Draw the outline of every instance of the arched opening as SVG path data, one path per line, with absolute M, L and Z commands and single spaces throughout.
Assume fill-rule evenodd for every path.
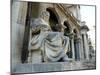
M 51 27 L 52 31 L 59 31 L 59 27 L 60 28 L 58 24 L 58 20 L 56 14 L 54 13 L 54 9 L 52 8 L 47 8 L 46 10 L 50 13 L 49 22 L 49 23 Z
M 64 35 L 67 36 L 70 32 L 70 27 L 69 23 L 65 21 L 63 25 L 67 28 L 64 29 Z

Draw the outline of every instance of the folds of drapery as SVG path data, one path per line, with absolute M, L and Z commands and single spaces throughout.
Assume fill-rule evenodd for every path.
M 64 57 L 68 49 L 69 42 L 69 38 L 68 37 L 63 35 L 63 33 L 59 32 L 43 32 L 33 37 L 30 41 L 29 46 L 29 50 L 41 50 L 46 58 L 47 59 L 49 59 L 51 61 L 57 61 Z

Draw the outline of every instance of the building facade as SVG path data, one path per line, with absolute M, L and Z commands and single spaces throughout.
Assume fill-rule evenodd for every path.
M 21 2 L 13 1 L 12 4 L 11 9 L 12 7 L 12 16 L 11 21 L 12 19 L 11 36 L 12 39 L 11 44 L 12 42 L 11 51 L 11 56 L 12 58 L 11 63 L 15 65 L 12 65 L 12 70 L 14 69 L 16 64 L 25 64 L 29 63 L 34 64 L 34 63 L 53 62 L 65 62 L 67 61 L 62 61 L 62 59 L 74 62 L 79 62 L 86 61 L 90 62 L 91 60 L 95 61 L 95 52 L 93 52 L 93 47 L 92 50 L 92 55 L 91 52 L 91 47 L 92 47 L 89 41 L 87 33 L 89 30 L 88 26 L 83 22 L 81 20 L 80 5 L 63 4 L 51 3 L 47 3 L 29 2 Z M 43 48 L 37 51 L 38 48 L 37 47 L 42 38 L 42 37 L 46 36 L 46 30 L 50 36 L 47 36 L 50 39 L 54 37 L 56 41 L 54 42 L 49 42 L 49 44 L 45 43 L 45 40 L 44 43 L 46 45 L 41 45 Z M 41 29 L 39 33 L 38 26 L 39 25 L 44 25 L 43 28 L 45 28 L 45 31 L 42 31 L 43 34 L 40 34 L 41 32 Z M 58 48 L 61 48 L 61 49 L 65 46 L 64 55 L 65 53 L 67 56 L 67 58 L 64 57 L 62 52 L 63 52 L 64 51 L 59 51 Z M 35 38 L 39 38 L 34 36 L 38 34 L 39 34 L 40 37 L 38 40 L 36 39 L 34 39 L 34 41 L 32 41 L 34 37 Z M 55 51 L 55 47 L 53 46 L 60 46 L 58 47 L 57 47 L 57 52 L 53 51 L 53 48 Z M 49 61 L 45 58 L 51 59 L 51 61 Z M 32 45 L 30 46 L 30 42 L 34 44 Z M 61 39 L 63 38 L 59 36 L 63 36 L 65 38 Z M 39 41 L 34 43 L 32 42 L 37 41 L 35 40 Z M 63 33 L 63 35 L 59 35 L 61 34 L 59 33 Z M 60 55 L 55 55 L 58 53 Z M 57 38 L 55 37 L 57 34 Z M 47 28 L 44 27 L 46 26 Z M 46 47 L 49 46 L 48 48 Z M 64 44 L 62 44 L 63 42 Z M 42 53 L 41 51 L 42 49 Z M 52 49 L 52 53 L 51 51 Z M 45 36 L 42 36 L 43 35 Z M 60 43 L 61 41 L 61 44 Z M 32 46 L 32 49 L 31 47 Z M 46 55 L 48 56 L 45 56 Z

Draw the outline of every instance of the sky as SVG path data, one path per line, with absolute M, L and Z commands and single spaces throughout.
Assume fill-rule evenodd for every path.
M 89 37 L 91 38 L 92 44 L 94 47 L 95 49 L 95 6 L 80 6 L 81 20 L 81 21 L 85 21 L 87 26 L 89 27 L 90 31 L 88 33 Z

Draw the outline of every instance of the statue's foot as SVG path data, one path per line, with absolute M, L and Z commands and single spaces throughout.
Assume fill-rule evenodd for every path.
M 70 58 L 68 58 L 67 54 L 66 56 L 63 57 L 63 61 L 66 62 L 72 62 L 74 60 Z
M 64 62 L 68 61 L 68 56 L 66 54 L 63 58 L 63 61 L 66 61 Z

